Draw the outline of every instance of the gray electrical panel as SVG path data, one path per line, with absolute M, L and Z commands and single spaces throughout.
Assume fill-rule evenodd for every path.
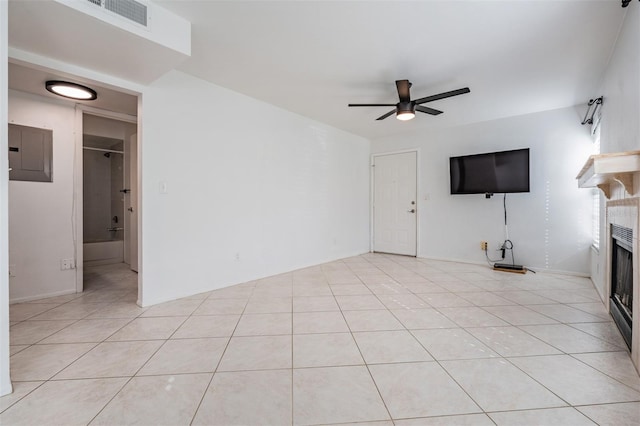
M 9 124 L 8 138 L 9 152 L 9 180 L 45 182 L 52 182 L 52 130 L 43 129 L 11 124 Z

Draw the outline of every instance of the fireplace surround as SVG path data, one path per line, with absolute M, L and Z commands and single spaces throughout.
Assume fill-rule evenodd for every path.
M 595 155 L 590 157 L 577 177 L 579 186 L 585 188 L 599 187 L 607 199 L 605 210 L 606 247 L 600 247 L 606 250 L 604 263 L 605 269 L 604 273 L 605 281 L 601 296 L 606 308 L 617 323 L 623 324 L 620 328 L 624 329 L 630 315 L 631 322 L 629 334 L 621 331 L 631 353 L 631 359 L 637 370 L 640 371 L 640 348 L 639 269 L 638 260 L 640 252 L 638 243 L 640 198 L 640 151 L 631 151 L 618 153 Z M 616 271 L 613 270 L 614 259 L 616 263 L 625 256 L 629 257 L 628 261 L 616 266 Z

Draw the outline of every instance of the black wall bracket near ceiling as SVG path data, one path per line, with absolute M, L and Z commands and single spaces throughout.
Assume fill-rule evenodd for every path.
M 595 115 L 596 115 L 597 111 L 603 103 L 603 96 L 594 99 L 590 99 L 587 105 L 588 107 L 583 120 L 581 123 L 582 125 L 589 124 L 593 124 Z
M 624 8 L 628 6 L 631 1 L 632 0 L 622 0 L 622 7 Z

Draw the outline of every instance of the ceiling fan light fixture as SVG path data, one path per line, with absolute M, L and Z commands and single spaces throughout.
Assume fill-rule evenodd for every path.
M 415 113 L 410 111 L 398 111 L 396 117 L 399 120 L 403 121 L 407 121 L 412 119 L 415 117 Z
M 412 120 L 415 116 L 415 104 L 412 102 L 400 102 L 397 106 L 397 110 L 396 117 L 398 120 L 405 121 Z
M 76 83 L 66 82 L 67 81 L 50 80 L 45 83 L 46 90 L 56 95 L 75 100 L 85 100 L 85 101 L 97 99 L 97 94 L 93 89 Z

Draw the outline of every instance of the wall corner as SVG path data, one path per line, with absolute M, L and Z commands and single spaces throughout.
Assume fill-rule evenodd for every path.
M 0 85 L 3 89 L 0 93 L 0 135 L 4 135 L 0 139 L 0 396 L 13 392 L 10 378 L 9 351 L 9 282 L 8 266 L 9 262 L 8 241 L 8 148 L 6 136 L 8 132 L 7 121 L 8 117 L 8 2 L 0 0 Z

